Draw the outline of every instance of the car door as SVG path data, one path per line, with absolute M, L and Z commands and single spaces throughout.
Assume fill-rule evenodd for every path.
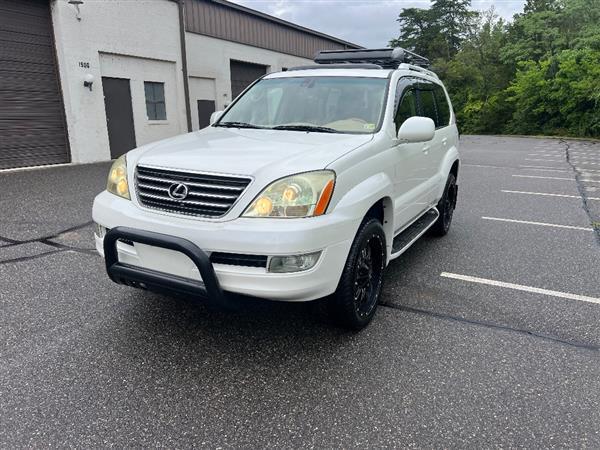
M 426 143 L 396 143 L 394 150 L 394 201 L 395 223 L 399 225 L 395 231 L 399 231 L 402 227 L 416 217 L 423 209 L 424 182 L 426 178 L 426 164 L 427 156 L 423 149 Z M 396 134 L 404 121 L 409 118 L 418 115 L 418 104 L 416 84 L 416 79 L 406 77 L 399 80 L 396 93 L 396 110 L 394 118 Z
M 431 118 L 436 126 L 435 134 L 433 139 L 427 142 L 423 143 L 422 150 L 424 156 L 422 169 L 419 175 L 423 181 L 422 190 L 422 195 L 418 200 L 419 205 L 426 209 L 433 202 L 438 182 L 437 177 L 440 154 L 442 149 L 439 128 L 439 122 L 436 108 L 435 91 L 435 85 L 427 81 L 422 81 L 417 84 L 417 94 L 419 110 L 419 115 Z
M 432 154 L 436 171 L 435 175 L 438 179 L 437 182 L 446 183 L 447 173 L 441 173 L 442 166 L 446 153 L 456 144 L 457 136 L 455 127 L 451 126 L 451 114 L 449 101 L 445 90 L 441 85 L 435 84 L 434 89 L 437 115 L 436 132 L 440 144 L 436 152 Z

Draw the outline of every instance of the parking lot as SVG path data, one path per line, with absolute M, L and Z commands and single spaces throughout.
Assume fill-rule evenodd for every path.
M 0 447 L 76 446 L 261 447 L 549 447 L 600 447 L 600 143 L 512 137 L 463 136 L 458 207 L 450 234 L 444 238 L 425 237 L 387 268 L 382 304 L 371 326 L 357 334 L 334 328 L 316 306 L 244 300 L 236 313 L 213 312 L 192 299 L 175 299 L 113 284 L 105 275 L 103 261 L 92 248 L 91 200 L 105 186 L 108 163 L 0 173 Z

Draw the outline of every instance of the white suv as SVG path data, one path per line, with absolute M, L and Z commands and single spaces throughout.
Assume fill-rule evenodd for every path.
M 384 268 L 429 229 L 438 236 L 448 233 L 457 197 L 458 133 L 448 95 L 436 74 L 419 66 L 425 59 L 401 49 L 320 52 L 315 61 L 319 64 L 266 75 L 246 89 L 223 113 L 214 113 L 211 127 L 137 148 L 116 160 L 110 171 L 107 188 L 94 200 L 93 217 L 96 224 L 96 248 L 105 257 L 107 271 L 112 281 L 140 288 L 202 296 L 217 304 L 227 304 L 229 292 L 282 301 L 308 301 L 326 297 L 336 318 L 345 326 L 356 329 L 366 326 L 374 315 L 380 295 Z

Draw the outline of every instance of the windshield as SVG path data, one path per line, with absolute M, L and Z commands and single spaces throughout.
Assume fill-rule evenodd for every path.
M 334 77 L 289 77 L 260 80 L 249 90 L 226 112 L 215 126 L 225 126 L 251 128 L 263 128 L 302 131 L 352 133 L 368 134 L 376 131 L 382 118 L 383 107 L 388 79 L 381 78 Z

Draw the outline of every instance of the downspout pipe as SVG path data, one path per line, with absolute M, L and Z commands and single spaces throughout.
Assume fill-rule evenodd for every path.
M 185 0 L 176 0 L 178 5 L 179 15 L 180 40 L 180 44 L 182 56 L 182 63 L 183 81 L 185 101 L 187 126 L 188 132 L 192 132 L 191 110 L 190 106 L 189 83 L 187 60 L 186 42 L 185 35 Z

